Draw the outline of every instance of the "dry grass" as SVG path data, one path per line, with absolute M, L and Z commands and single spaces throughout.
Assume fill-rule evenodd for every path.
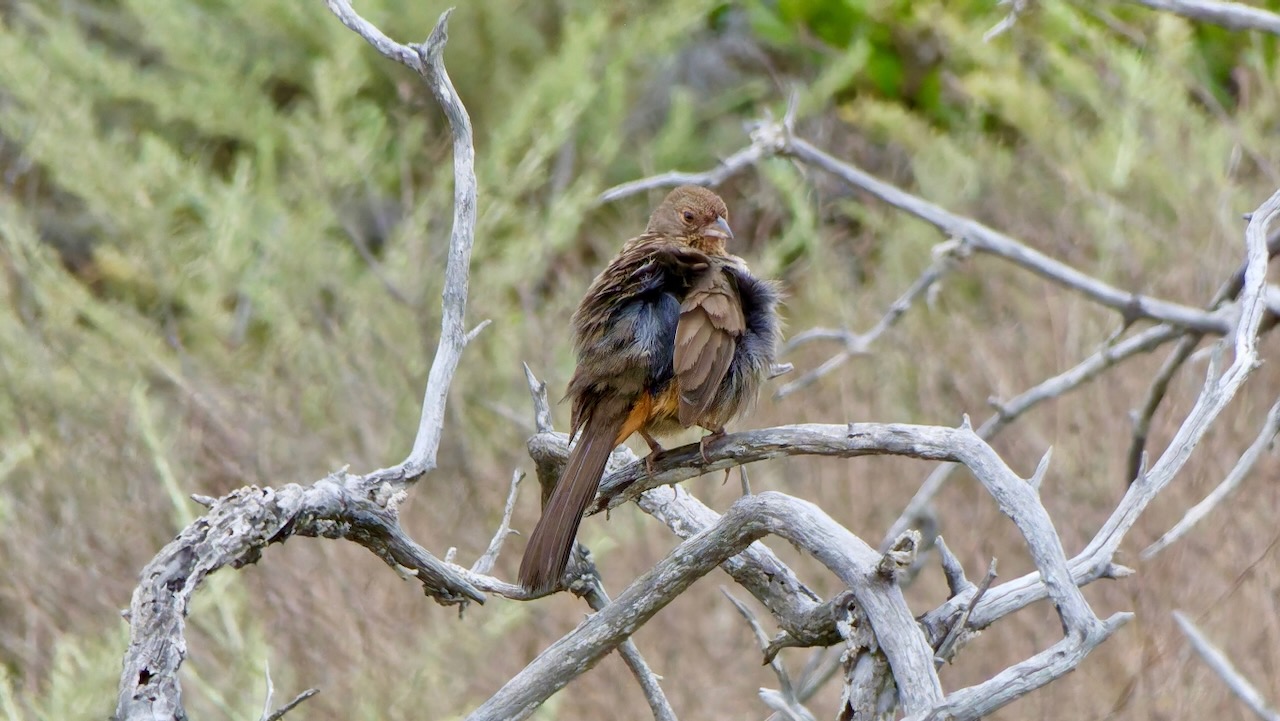
M 242 194 L 235 178 L 209 182 L 226 200 L 186 226 L 139 220 L 122 210 L 111 241 L 190 306 L 176 319 L 149 312 L 139 289 L 92 294 L 34 241 L 39 224 L 16 191 L 4 201 L 5 304 L 0 311 L 0 625 L 0 709 L 11 699 L 19 719 L 101 718 L 110 706 L 124 642 L 121 618 L 139 569 L 197 510 L 186 493 L 220 494 L 245 483 L 308 482 L 343 464 L 366 470 L 396 461 L 409 445 L 434 336 L 447 183 L 438 182 L 444 147 L 421 148 L 422 124 L 397 107 L 385 129 L 360 114 L 395 102 L 387 95 L 331 110 L 330 120 L 366 129 L 380 152 L 321 163 L 345 137 L 284 133 L 273 142 L 307 158 L 295 196 L 272 186 L 254 160 Z M 978 70 L 957 79 L 972 108 L 997 114 L 1016 142 L 968 126 L 947 135 L 868 97 L 806 120 L 805 131 L 835 152 L 1111 282 L 1191 304 L 1201 304 L 1241 260 L 1242 213 L 1275 189 L 1280 155 L 1268 138 L 1280 92 L 1263 82 L 1227 125 L 1194 101 L 1182 22 L 1150 22 L 1151 47 L 1032 57 L 1056 16 L 995 47 L 975 43 L 985 26 L 939 26 Z M 694 168 L 736 148 L 739 119 L 697 94 L 676 98 L 670 127 L 633 159 L 621 133 L 644 84 L 627 76 L 654 51 L 623 38 L 623 25 L 676 44 L 682 29 L 631 7 L 615 19 L 571 12 L 571 37 L 532 41 L 549 65 L 500 86 L 477 110 L 482 196 L 471 318 L 494 318 L 456 376 L 439 469 L 415 488 L 402 513 L 411 534 L 435 553 L 454 545 L 468 562 L 483 550 L 500 513 L 512 467 L 524 465 L 527 428 L 505 417 L 529 415 L 519 361 L 527 360 L 557 391 L 571 372 L 567 318 L 593 271 L 642 220 L 647 200 L 584 211 L 600 188 L 655 165 Z M 261 666 L 269 659 L 279 695 L 318 685 L 323 692 L 297 713 L 316 719 L 453 718 L 473 708 L 587 611 L 571 598 L 470 608 L 464 617 L 430 603 L 361 548 L 331 541 L 294 539 L 251 568 L 215 577 L 192 614 L 186 689 L 193 718 L 249 718 L 262 699 Z M 1267 456 L 1241 490 L 1186 539 L 1148 564 L 1135 556 L 1225 475 L 1280 391 L 1280 371 L 1266 364 L 1223 416 L 1182 474 L 1136 526 L 1120 558 L 1139 574 L 1087 589 L 1099 611 L 1136 610 L 1138 619 L 1093 654 L 1076 673 L 999 713 L 998 718 L 1247 718 L 1247 713 L 1188 651 L 1169 614 L 1184 609 L 1269 697 L 1280 704 L 1280 554 L 1276 553 L 1279 463 Z M 874 350 L 820 384 L 777 403 L 766 399 L 743 425 L 854 420 L 955 424 L 1085 358 L 1115 326 L 1116 316 L 990 258 L 974 258 L 946 281 L 933 306 L 916 308 Z M 926 264 L 937 233 L 778 160 L 725 189 L 749 260 L 789 284 L 788 326 L 869 325 Z M 1029 472 L 1048 444 L 1056 449 L 1043 495 L 1070 554 L 1084 545 L 1120 498 L 1129 420 L 1161 358 L 1138 359 L 1068 396 L 1035 409 L 994 444 L 1016 470 Z M 756 689 L 775 684 L 742 620 L 717 590 L 728 579 L 715 573 L 669 607 L 635 636 L 682 718 L 763 718 Z M 792 460 L 751 467 L 752 485 L 814 500 L 865 540 L 877 542 L 931 467 L 902 459 Z M 409 216 L 389 237 L 384 264 L 411 302 L 394 301 L 343 240 L 324 194 L 349 173 L 391 181 Z M 1031 569 L 1015 530 L 976 483 L 961 474 L 938 501 L 943 535 L 975 578 L 996 555 L 1005 579 Z M 672 548 L 672 536 L 633 508 L 587 520 L 583 529 L 613 593 Z M 976 682 L 1054 642 L 1058 627 L 1050 609 L 1036 606 L 989 629 L 942 676 L 947 689 Z M 650 713 L 622 663 L 612 656 L 547 704 L 538 717 L 645 719 Z M 317 22 L 310 31 L 334 48 L 333 82 L 392 84 L 363 67 L 358 40 Z M 1185 369 L 1154 426 L 1153 452 L 1171 436 L 1203 379 L 1201 363 Z M 228 342 L 233 292 L 252 295 L 263 324 L 242 344 Z M 283 227 L 258 249 L 262 277 L 227 270 L 254 254 L 228 239 L 265 236 L 242 228 Z M 576 137 L 581 158 L 559 195 L 546 188 L 560 147 Z M 609 49 L 621 58 L 587 91 L 566 73 Z M 944 600 L 941 572 L 931 567 L 909 591 L 920 613 Z M 714 508 L 727 508 L 738 489 L 714 476 L 685 484 Z M 817 565 L 786 546 L 777 548 L 824 595 L 839 590 Z M 536 494 L 525 491 L 514 524 L 527 531 L 536 520 Z M 523 545 L 513 539 L 496 574 L 512 577 Z M 462 96 L 481 97 L 484 80 L 463 69 Z M 821 347 L 787 358 L 803 369 L 823 360 Z M 833 686 L 811 705 L 824 717 L 839 693 Z M 1079 69 L 1106 66 L 1086 89 Z M 1050 88 L 1036 73 L 1072 78 Z M 485 3 L 488 22 L 508 5 Z

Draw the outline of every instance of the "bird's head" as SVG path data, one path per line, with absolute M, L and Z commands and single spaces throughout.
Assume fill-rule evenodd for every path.
M 722 255 L 727 253 L 726 243 L 734 238 L 728 222 L 728 212 L 724 201 L 715 193 L 705 188 L 689 185 L 674 188 L 652 214 L 646 231 L 679 239 L 704 252 Z

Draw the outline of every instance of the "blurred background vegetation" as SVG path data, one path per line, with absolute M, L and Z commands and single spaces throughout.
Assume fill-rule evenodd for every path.
M 111 709 L 127 630 L 119 615 L 146 560 L 199 512 L 188 493 L 221 494 L 245 484 L 307 483 L 344 464 L 363 471 L 398 461 L 408 449 L 439 323 L 439 290 L 450 215 L 451 167 L 445 122 L 416 77 L 378 55 L 315 0 L 38 0 L 0 6 L 0 696 L 8 719 L 102 719 Z M 560 389 L 572 369 L 568 316 L 591 276 L 641 224 L 657 193 L 597 208 L 603 188 L 657 171 L 705 169 L 745 144 L 744 122 L 782 109 L 793 86 L 801 93 L 799 133 L 836 155 L 1118 285 L 1198 306 L 1241 260 L 1242 214 L 1280 185 L 1275 38 L 1208 28 L 1125 4 L 1045 0 L 994 41 L 982 41 L 1003 11 L 987 0 L 473 1 L 454 13 L 446 62 L 475 123 L 480 202 L 469 318 L 496 321 L 471 347 L 455 381 L 439 470 L 417 487 L 402 512 L 412 534 L 438 554 L 455 545 L 465 560 L 483 551 L 531 425 L 520 360 Z M 195 719 L 257 718 L 267 661 L 281 696 L 315 685 L 323 692 L 294 714 L 319 719 L 452 718 L 470 710 L 585 613 L 573 598 L 471 608 L 460 621 L 350 544 L 298 539 L 268 552 L 258 567 L 217 575 L 196 599 L 183 684 Z M 1123 559 L 1140 575 L 1087 591 L 1101 611 L 1136 609 L 1139 617 L 1071 676 L 1005 710 L 1003 718 L 1246 718 L 1246 712 L 1185 649 L 1168 612 L 1186 609 L 1273 701 L 1280 701 L 1280 574 L 1274 518 L 1280 499 L 1275 460 L 1188 540 L 1146 565 L 1133 555 L 1226 473 L 1280 390 L 1276 369 L 1264 367 L 1216 427 L 1187 470 L 1135 529 Z M 953 424 L 1088 356 L 1117 324 L 1115 316 L 990 259 L 974 259 L 949 278 L 930 307 L 914 309 L 871 355 L 784 401 L 765 401 L 745 424 L 862 420 Z M 929 262 L 936 231 L 781 158 L 735 178 L 725 189 L 742 256 L 789 286 L 788 326 L 868 326 Z M 1088 539 L 1122 493 L 1129 410 L 1139 404 L 1158 354 L 1036 411 L 996 444 L 1016 469 L 1029 472 L 1048 444 L 1056 448 L 1044 495 L 1071 554 Z M 682 717 L 763 718 L 755 689 L 776 683 L 712 575 L 636 636 Z M 813 499 L 865 539 L 876 543 L 929 467 L 895 459 L 763 463 L 752 483 Z M 975 576 L 995 554 L 1006 579 L 1031 568 L 1015 532 L 976 484 L 963 477 L 942 498 L 941 530 Z M 631 509 L 587 521 L 583 530 L 615 592 L 674 545 L 669 533 Z M 975 682 L 1053 642 L 1052 610 L 1033 608 L 986 632 L 943 676 L 949 688 Z M 648 718 L 648 707 L 613 656 L 540 710 L 538 718 Z M 402 43 L 424 39 L 444 3 L 366 0 L 357 9 Z M 1203 375 L 1196 365 L 1181 376 L 1153 431 L 1157 452 L 1181 419 Z M 946 597 L 934 568 L 910 590 L 920 612 Z M 720 509 L 738 492 L 715 477 L 687 485 Z M 537 493 L 524 493 L 516 527 L 533 526 Z M 837 590 L 808 560 L 794 560 L 824 594 Z M 510 578 L 523 546 L 513 539 L 496 572 Z M 810 347 L 788 360 L 808 369 L 829 349 Z

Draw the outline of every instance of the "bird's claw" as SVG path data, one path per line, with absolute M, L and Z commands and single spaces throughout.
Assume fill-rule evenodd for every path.
M 707 443 L 716 441 L 725 435 L 725 431 L 722 429 L 715 430 L 708 434 L 703 436 L 699 441 L 700 455 L 704 464 L 708 464 L 711 462 L 707 452 Z

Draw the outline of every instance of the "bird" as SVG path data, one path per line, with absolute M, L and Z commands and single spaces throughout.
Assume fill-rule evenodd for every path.
M 531 534 L 518 573 L 521 586 L 531 593 L 548 593 L 559 587 L 583 514 L 596 493 L 611 451 L 637 432 L 652 450 L 645 463 L 652 474 L 654 457 L 664 451 L 657 439 L 697 425 L 710 432 L 699 441 L 704 461 L 707 443 L 725 434 L 724 426 L 750 407 L 771 370 L 780 333 L 778 282 L 756 278 L 742 259 L 728 252 L 728 243 L 734 239 L 725 202 L 711 190 L 687 184 L 673 189 L 653 211 L 644 232 L 629 240 L 591 284 L 572 318 L 576 364 L 565 398 L 572 403 L 570 439 L 576 438 L 561 476 L 545 503 L 541 517 Z

